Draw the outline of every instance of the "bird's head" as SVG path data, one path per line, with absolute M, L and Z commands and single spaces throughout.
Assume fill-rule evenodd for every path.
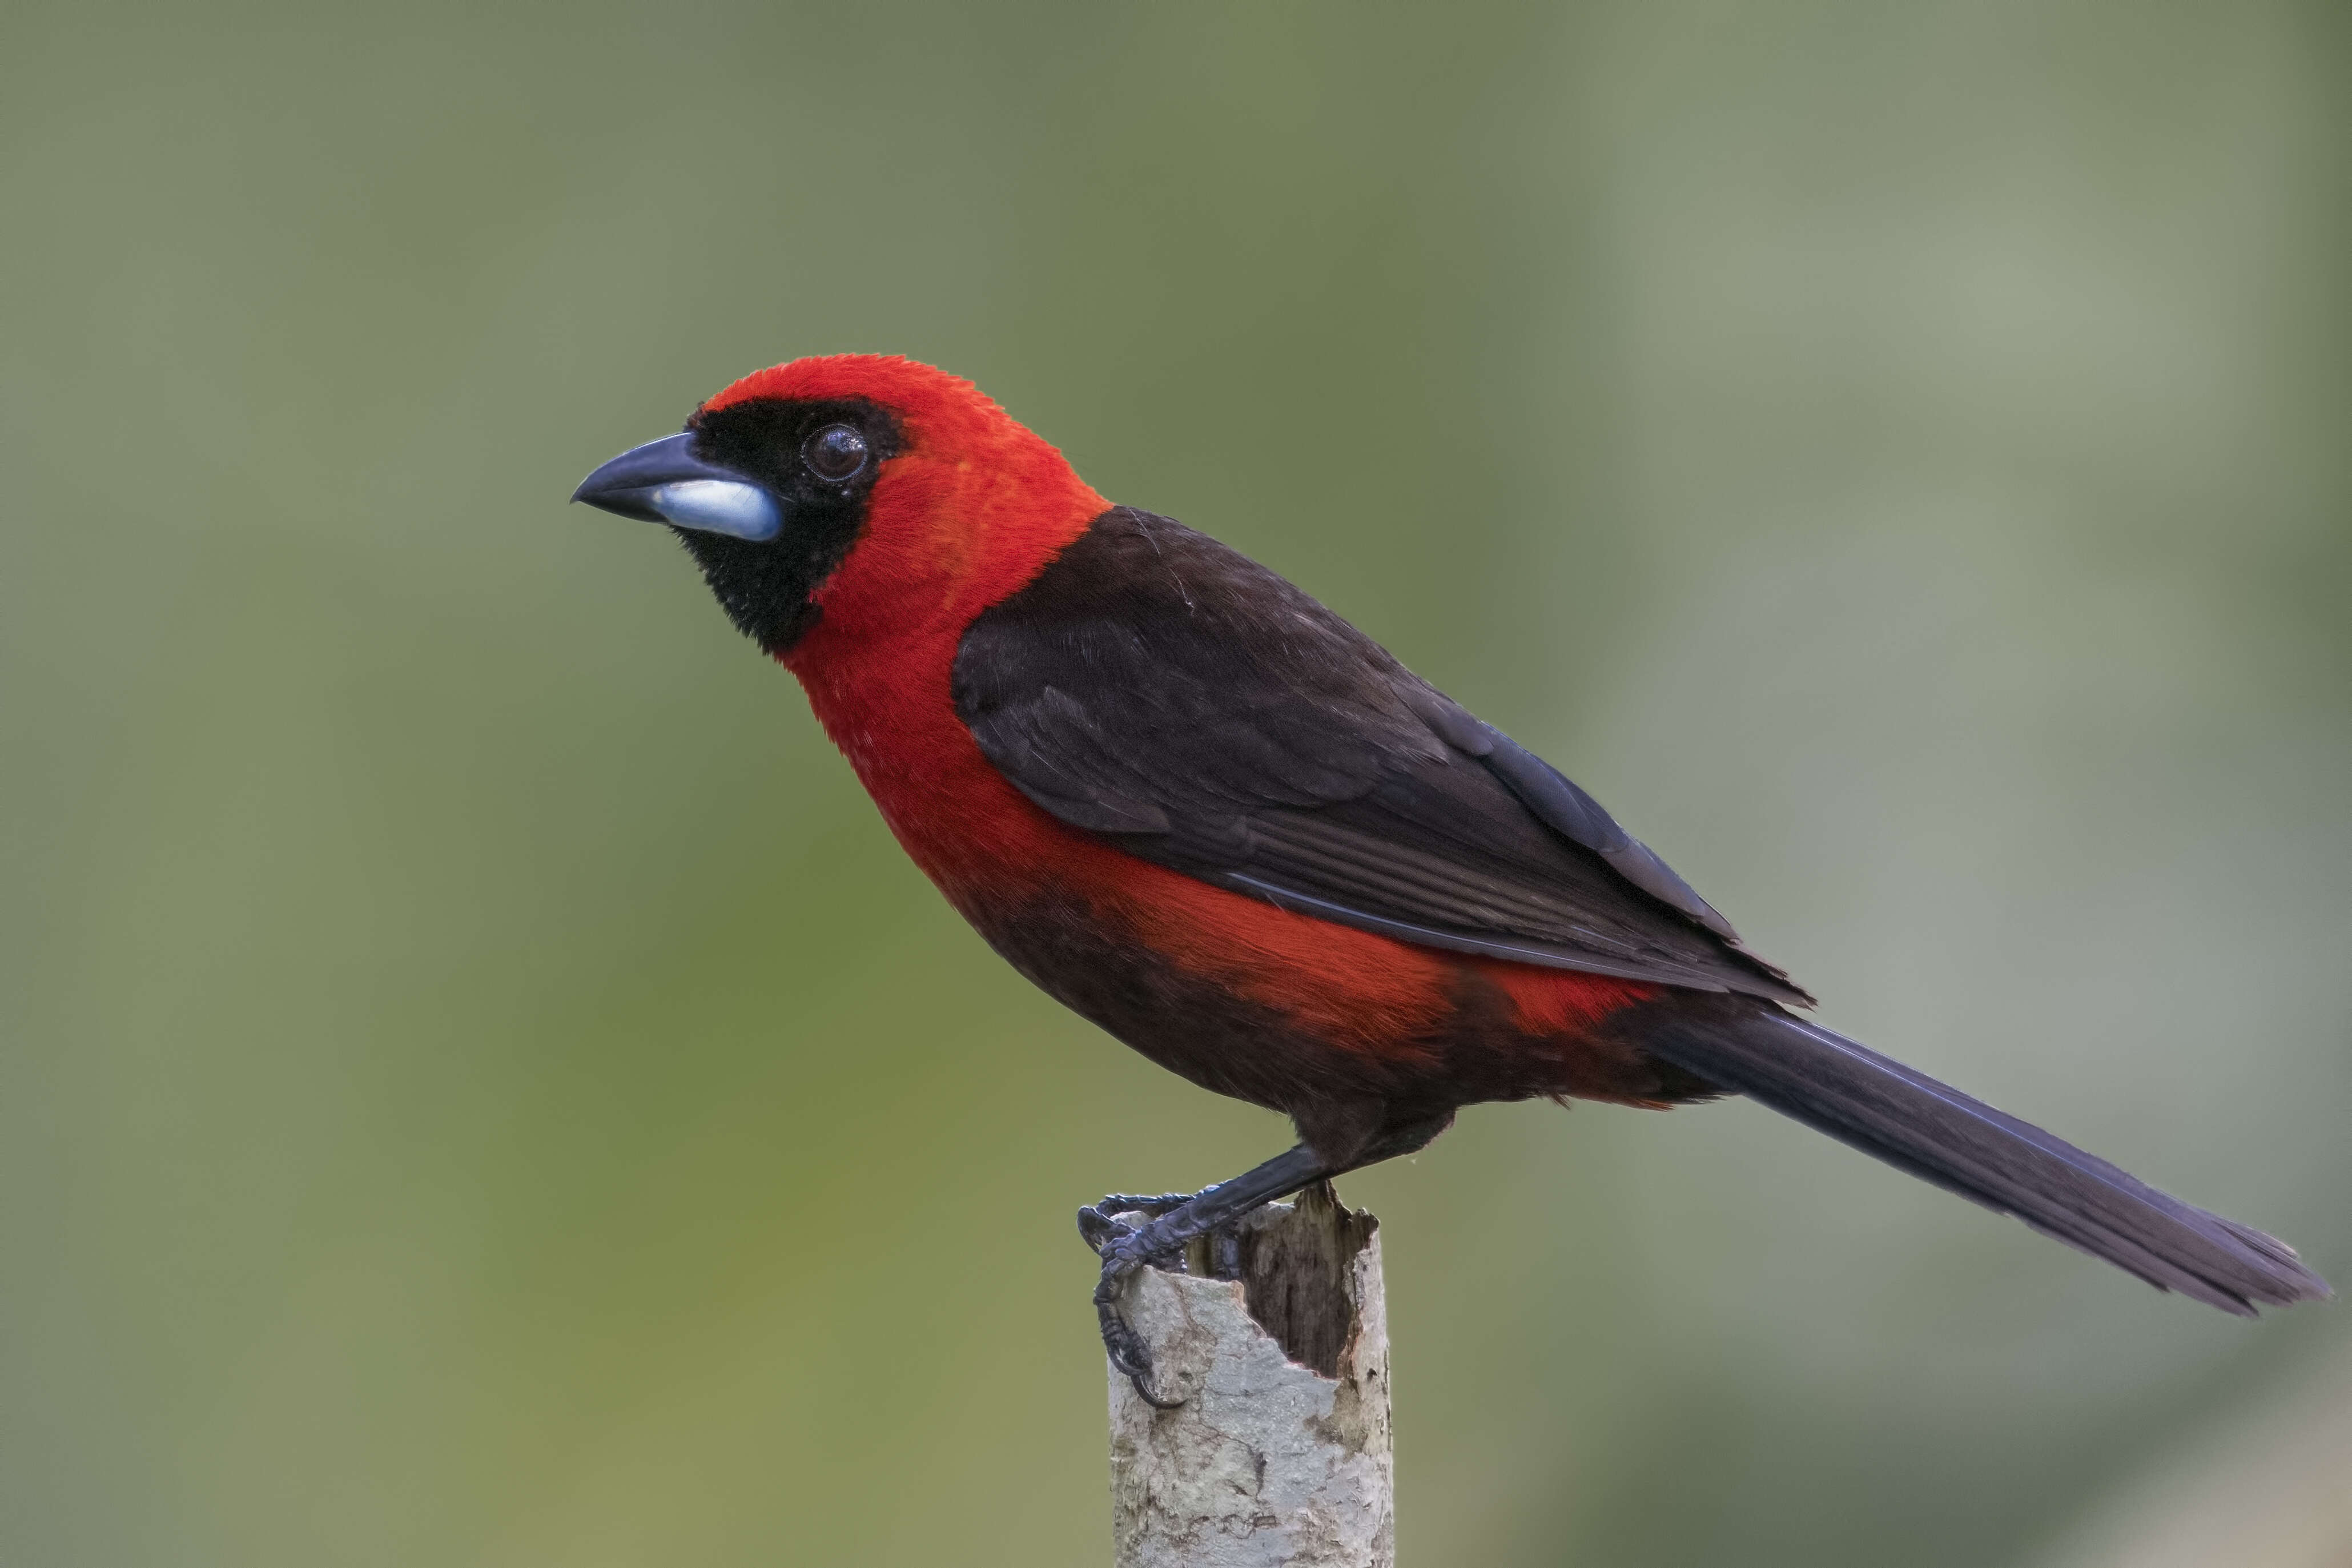
M 788 662 L 813 639 L 842 648 L 966 623 L 979 609 L 1016 590 L 1108 506 L 1049 447 L 969 382 L 902 357 L 841 355 L 796 360 L 742 378 L 698 406 L 681 433 L 632 449 L 593 471 L 572 498 L 621 515 L 667 525 L 688 547 L 730 620 L 772 655 Z

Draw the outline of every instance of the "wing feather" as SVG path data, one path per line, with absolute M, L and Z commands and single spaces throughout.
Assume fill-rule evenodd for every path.
M 1800 1003 L 1811 1000 L 1779 971 L 1741 948 L 1728 922 L 1567 777 L 1413 676 L 1377 644 L 1271 571 L 1174 521 L 1122 507 L 1107 513 L 1030 585 L 982 616 L 965 634 L 954 666 L 954 701 L 985 756 L 1041 809 L 1149 860 L 1312 914 L 1427 945 L 1558 967 Z

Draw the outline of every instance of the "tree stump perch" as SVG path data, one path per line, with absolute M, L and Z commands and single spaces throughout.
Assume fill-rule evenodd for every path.
M 1340 1206 L 1327 1183 L 1316 1184 L 1289 1204 L 1267 1205 L 1234 1229 L 1192 1244 L 1181 1273 L 1145 1268 L 1130 1282 L 1123 1311 L 1152 1349 L 1157 1391 L 1185 1401 L 1175 1409 L 1154 1410 L 1116 1370 L 1109 1373 L 1113 1524 L 1117 1568 L 1393 1568 L 1393 1484 L 1387 1340 L 1378 1221 Z

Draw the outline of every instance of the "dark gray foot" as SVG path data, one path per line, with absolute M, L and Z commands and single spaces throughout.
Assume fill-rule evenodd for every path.
M 1129 1279 L 1145 1266 L 1173 1257 L 1195 1238 L 1211 1234 L 1266 1203 L 1283 1197 L 1328 1174 L 1303 1145 L 1262 1164 L 1244 1175 L 1191 1195 L 1167 1194 L 1146 1199 L 1118 1194 L 1078 1212 L 1080 1235 L 1102 1259 L 1101 1273 L 1093 1296 L 1105 1348 L 1112 1367 L 1130 1379 L 1139 1395 L 1157 1409 L 1174 1408 L 1183 1401 L 1161 1398 L 1152 1388 L 1150 1348 L 1119 1313 L 1118 1302 Z M 1112 1217 L 1121 1212 L 1142 1212 L 1153 1216 L 1136 1227 Z
M 1076 1223 L 1083 1240 L 1098 1254 L 1119 1235 L 1130 1234 L 1135 1227 L 1114 1217 L 1122 1214 L 1140 1213 L 1151 1219 L 1172 1211 L 1192 1201 L 1198 1194 L 1171 1194 L 1147 1196 L 1114 1194 L 1077 1211 Z

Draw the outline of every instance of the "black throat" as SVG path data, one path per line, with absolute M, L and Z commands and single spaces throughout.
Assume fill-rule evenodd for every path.
M 811 598 L 844 561 L 865 527 L 871 492 L 884 461 L 904 449 L 901 429 L 887 409 L 862 400 L 755 399 L 698 414 L 688 424 L 696 454 L 769 489 L 783 510 L 782 528 L 775 539 L 758 542 L 696 530 L 673 529 L 699 567 L 713 595 L 734 625 L 773 657 L 787 653 L 820 618 L 821 610 Z M 802 460 L 803 446 L 814 432 L 835 423 L 855 426 L 865 437 L 871 455 L 862 470 L 845 482 L 819 479 Z

